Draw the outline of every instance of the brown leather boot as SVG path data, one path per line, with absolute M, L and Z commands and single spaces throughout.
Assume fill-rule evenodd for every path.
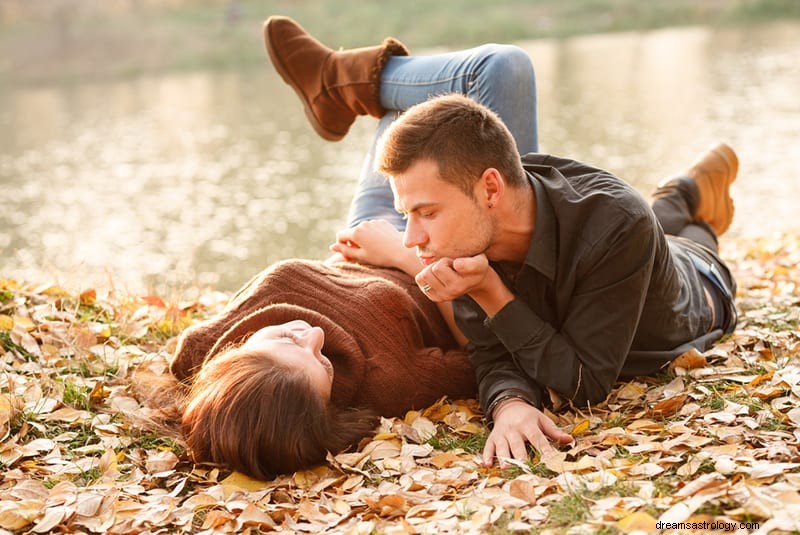
M 734 204 L 729 191 L 731 183 L 735 180 L 738 170 L 738 159 L 733 149 L 724 143 L 719 143 L 700 155 L 685 174 L 696 182 L 699 193 L 697 208 L 694 215 L 695 219 L 706 222 L 715 232 L 718 236 L 724 233 L 730 225 L 734 214 Z
M 289 17 L 272 16 L 264 23 L 264 36 L 267 52 L 275 68 L 285 82 L 293 88 L 303 103 L 306 115 L 316 132 L 326 140 L 337 141 L 343 138 L 358 115 L 369 115 L 380 118 L 385 112 L 380 103 L 380 76 L 388 58 L 393 55 L 408 55 L 408 51 L 402 43 L 390 37 L 385 39 L 381 45 L 355 49 L 334 51 L 318 41 Z

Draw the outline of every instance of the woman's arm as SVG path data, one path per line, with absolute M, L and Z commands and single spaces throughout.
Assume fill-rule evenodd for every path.
M 403 234 L 386 220 L 369 220 L 361 223 L 354 227 L 337 232 L 337 241 L 330 246 L 330 250 L 341 255 L 348 261 L 361 263 L 381 267 L 396 268 L 413 277 L 423 268 L 413 249 L 407 248 L 403 245 Z
M 458 344 L 460 348 L 465 348 L 468 342 L 468 339 L 458 327 L 455 321 L 452 303 L 451 301 L 445 301 L 443 302 L 437 302 L 436 304 L 445 321 Z
M 330 246 L 331 251 L 336 255 L 340 255 L 343 260 L 399 269 L 413 278 L 425 267 L 420 263 L 413 249 L 407 248 L 402 243 L 402 233 L 386 220 L 371 220 L 337 233 L 337 242 Z M 451 302 L 447 301 L 435 303 L 453 335 L 461 348 L 467 345 L 467 339 L 456 325 Z

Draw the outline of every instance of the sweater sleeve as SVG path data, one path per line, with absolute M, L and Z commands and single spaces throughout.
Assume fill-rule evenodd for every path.
M 174 355 L 170 365 L 170 372 L 180 381 L 184 381 L 194 376 L 202 365 L 209 351 L 217 340 L 217 330 L 207 321 L 188 328 L 180 335 Z
M 369 359 L 368 379 L 363 384 L 358 399 L 360 406 L 370 408 L 385 416 L 402 416 L 409 410 L 426 408 L 445 396 L 451 399 L 475 398 L 477 389 L 474 374 L 465 352 L 458 350 L 443 350 L 437 347 L 427 347 L 403 357 L 393 352 L 387 352 Z

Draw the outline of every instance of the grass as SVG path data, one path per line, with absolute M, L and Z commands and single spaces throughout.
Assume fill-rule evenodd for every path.
M 468 453 L 479 454 L 483 451 L 487 437 L 486 433 L 471 434 L 466 436 L 452 435 L 443 430 L 439 430 L 436 435 L 427 440 L 427 443 L 437 449 L 445 451 L 460 449 Z
M 79 81 L 177 70 L 262 67 L 265 62 L 260 25 L 270 14 L 282 14 L 294 17 L 331 47 L 366 46 L 392 34 L 417 49 L 435 46 L 454 47 L 472 46 L 485 42 L 499 42 L 543 38 L 557 38 L 590 33 L 651 29 L 680 25 L 731 25 L 800 18 L 800 3 L 790 0 L 757 0 L 720 2 L 715 0 L 655 0 L 643 3 L 637 0 L 508 0 L 494 3 L 481 0 L 394 2 L 385 1 L 357 2 L 310 0 L 289 3 L 284 0 L 240 0 L 237 18 L 230 18 L 226 2 L 140 3 L 134 8 L 115 2 L 116 10 L 103 3 L 75 3 L 63 10 L 28 7 L 24 0 L 6 0 L 10 7 L 0 10 L 0 59 L 0 77 L 19 82 Z

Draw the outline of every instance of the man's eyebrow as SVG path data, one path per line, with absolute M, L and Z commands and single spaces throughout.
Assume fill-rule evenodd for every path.
M 418 211 L 422 209 L 437 205 L 438 203 L 430 201 L 425 201 L 414 204 L 411 208 L 407 210 L 403 210 L 399 205 L 395 204 L 395 210 L 401 213 L 410 213 Z

